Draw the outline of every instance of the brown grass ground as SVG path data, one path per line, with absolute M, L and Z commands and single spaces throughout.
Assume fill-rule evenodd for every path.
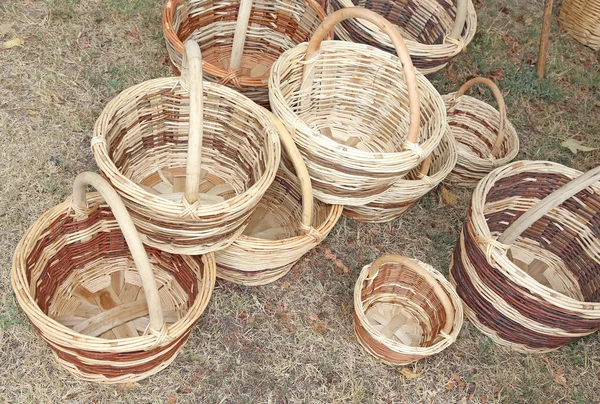
M 427 261 L 447 274 L 449 258 L 463 218 L 469 192 L 455 189 L 460 201 L 454 206 L 443 205 L 437 192 L 428 195 L 405 217 L 384 225 L 364 225 L 344 217 L 323 245 L 336 253 L 351 269 L 350 274 L 336 273 L 334 263 L 324 259 L 322 248 L 312 252 L 283 280 L 266 287 L 245 288 L 218 281 L 211 304 L 175 363 L 159 374 L 128 388 L 100 386 L 77 381 L 57 366 L 46 347 L 34 333 L 17 304 L 10 287 L 9 276 L 13 249 L 26 228 L 45 210 L 69 196 L 72 180 L 79 171 L 96 169 L 89 147 L 93 124 L 105 104 L 120 91 L 144 80 L 170 74 L 160 24 L 160 0 L 5 0 L 0 3 L 0 26 L 13 23 L 13 29 L 26 40 L 23 46 L 0 52 L 0 400 L 10 402 L 435 402 L 544 402 L 585 403 L 598 402 L 600 341 L 597 333 L 550 354 L 532 356 L 513 353 L 497 346 L 467 322 L 456 344 L 441 354 L 409 367 L 421 376 L 407 381 L 395 368 L 384 365 L 363 352 L 352 333 L 352 289 L 360 268 L 384 252 L 398 253 Z M 600 162 L 600 152 L 574 155 L 559 145 L 565 138 L 575 138 L 590 146 L 598 146 L 600 108 L 598 54 L 576 43 L 557 27 L 555 10 L 546 80 L 538 84 L 533 67 L 541 21 L 542 0 L 477 1 L 479 20 L 478 33 L 467 52 L 432 79 L 442 94 L 454 90 L 471 75 L 490 75 L 498 81 L 506 96 L 510 118 L 518 129 L 522 144 L 521 158 L 554 160 L 586 171 Z M 556 382 L 564 371 L 566 384 Z M 460 377 L 454 388 L 448 381 Z

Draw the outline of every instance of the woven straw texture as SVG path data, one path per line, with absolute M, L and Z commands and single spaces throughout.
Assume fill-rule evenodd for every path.
M 410 209 L 425 195 L 441 183 L 455 166 L 457 160 L 456 143 L 448 126 L 441 142 L 430 156 L 431 160 L 427 173 L 422 172 L 427 161 L 426 159 L 420 167 L 414 169 L 403 178 L 399 180 L 376 200 L 364 206 L 350 207 L 344 207 L 344 213 L 359 221 L 376 223 L 390 221 L 404 214 Z
M 462 233 L 455 249 L 451 265 L 451 279 L 465 306 L 465 313 L 478 328 L 498 343 L 521 352 L 543 352 L 550 351 L 600 329 L 600 195 L 600 183 L 583 190 L 546 214 L 526 230 L 510 245 L 501 244 L 496 240 L 510 225 L 549 194 L 583 173 L 556 163 L 536 161 L 519 161 L 493 171 L 475 188 Z
M 316 198 L 327 203 L 357 206 L 373 202 L 395 182 L 421 163 L 437 146 L 443 135 L 446 124 L 446 112 L 440 95 L 426 78 L 411 67 L 409 55 L 399 47 L 404 66 L 398 57 L 367 45 L 341 41 L 321 41 L 316 35 L 308 45 L 302 44 L 284 53 L 273 66 L 269 84 L 272 109 L 290 130 L 308 168 Z M 338 18 L 348 18 L 342 12 L 369 13 L 388 23 L 376 14 L 363 9 L 346 8 L 329 17 L 319 30 L 321 38 Z M 316 53 L 306 54 L 312 49 L 316 49 Z M 403 41 L 396 32 L 398 41 Z M 409 139 L 414 134 L 415 140 Z
M 458 28 L 456 38 L 452 38 L 450 34 L 454 27 L 457 16 L 457 7 L 454 1 L 446 0 L 330 0 L 328 9 L 330 13 L 341 8 L 357 6 L 367 8 L 378 13 L 394 24 L 405 39 L 415 67 L 423 74 L 433 73 L 445 67 L 448 61 L 465 49 L 475 35 L 477 23 L 477 16 L 471 0 L 465 0 L 466 13 L 462 29 Z M 343 40 L 367 44 L 380 48 L 393 53 L 394 48 L 390 40 L 380 29 L 364 20 L 348 20 L 334 28 L 336 36 Z
M 227 1 L 219 0 L 166 0 L 163 12 L 163 28 L 170 60 L 177 70 L 181 69 L 183 44 L 188 39 L 193 39 L 200 44 L 204 59 L 205 78 L 210 81 L 225 84 L 242 92 L 248 97 L 264 107 L 269 107 L 268 82 L 270 66 L 285 51 L 303 42 L 307 41 L 326 15 L 322 7 L 314 0 L 253 0 L 249 17 L 240 68 L 232 70 L 230 64 L 235 32 L 240 6 L 240 0 Z
M 362 269 L 354 289 L 354 320 L 356 336 L 363 347 L 372 355 L 394 365 L 407 364 L 440 352 L 452 344 L 458 335 L 463 324 L 463 315 L 461 302 L 452 285 L 436 270 L 428 264 L 398 256 L 384 256 Z
M 152 310 L 146 300 L 151 295 L 144 284 L 143 273 L 136 269 L 137 260 L 130 250 L 113 212 L 100 194 L 94 192 L 84 196 L 89 208 L 80 208 L 73 203 L 71 198 L 44 213 L 26 232 L 15 250 L 11 279 L 18 302 L 38 333 L 50 346 L 57 361 L 77 378 L 102 383 L 120 383 L 137 381 L 157 372 L 169 365 L 183 346 L 196 322 L 206 307 L 211 296 L 216 276 L 215 262 L 212 254 L 201 256 L 178 256 L 147 247 L 145 253 L 138 239 L 140 249 L 149 262 L 151 284 L 155 284 L 160 305 L 158 309 L 164 320 L 163 327 L 156 329 L 152 327 Z M 80 192 L 85 195 L 85 188 Z
M 590 47 L 595 50 L 600 50 L 600 0 L 563 0 L 559 16 L 559 21 L 563 29 L 569 33 L 574 38 L 581 43 Z
M 190 94 L 187 81 L 182 78 L 161 78 L 148 81 L 125 90 L 108 104 L 96 122 L 92 147 L 95 159 L 102 173 L 121 195 L 130 211 L 144 243 L 168 252 L 183 254 L 200 254 L 221 249 L 232 243 L 243 231 L 253 210 L 274 179 L 280 159 L 281 149 L 276 130 L 265 110 L 241 94 L 222 85 L 206 82 L 199 101 L 203 108 L 196 107 L 190 117 Z M 192 192 L 198 199 L 192 202 L 184 193 L 190 168 L 189 155 L 202 158 L 195 167 L 197 187 L 192 186 Z M 199 140 L 196 136 L 193 148 L 188 141 L 192 118 L 197 123 L 201 117 Z M 190 146 L 198 152 L 187 151 Z

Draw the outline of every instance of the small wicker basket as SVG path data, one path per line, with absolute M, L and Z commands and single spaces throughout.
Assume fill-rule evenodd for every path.
M 281 149 L 276 130 L 265 110 L 241 94 L 222 85 L 206 82 L 203 89 L 200 49 L 194 41 L 186 41 L 186 50 L 189 54 L 189 70 L 185 59 L 183 75 L 178 78 L 164 78 L 147 81 L 124 91 L 109 103 L 96 122 L 92 148 L 97 163 L 102 173 L 119 193 L 130 211 L 143 243 L 165 251 L 180 254 L 200 254 L 221 249 L 232 243 L 243 231 L 253 210 L 274 180 L 280 160 Z
M 600 329 L 600 237 L 598 232 L 600 220 L 600 167 L 585 174 L 556 163 L 537 161 L 519 161 L 493 171 L 475 188 L 462 233 L 455 249 L 451 265 L 451 279 L 465 306 L 465 312 L 473 324 L 498 343 L 521 352 L 545 352 L 553 350 Z
M 470 80 L 461 86 L 457 92 L 448 94 L 443 97 L 448 113 L 448 123 L 452 131 L 457 143 L 458 160 L 454 169 L 447 177 L 445 182 L 464 187 L 474 187 L 478 181 L 495 168 L 505 165 L 514 159 L 519 151 L 519 139 L 515 129 L 507 118 L 504 100 L 499 89 L 490 79 L 478 77 Z M 487 85 L 492 91 L 498 104 L 499 111 L 483 101 L 463 94 L 470 88 L 478 83 Z
M 464 50 L 473 38 L 476 32 L 477 20 L 475 9 L 471 0 L 459 0 L 455 2 L 450 0 L 330 0 L 328 8 L 329 13 L 347 7 L 359 6 L 367 8 L 376 12 L 384 17 L 393 24 L 406 40 L 408 49 L 415 67 L 423 74 L 433 73 L 445 67 L 447 62 Z M 391 41 L 379 28 L 365 20 L 344 21 L 334 29 L 336 34 L 340 39 L 371 45 L 393 53 L 394 47 Z
M 325 11 L 316 0 L 236 0 L 229 1 L 219 0 L 167 0 L 163 10 L 162 23 L 169 56 L 176 72 L 181 69 L 183 44 L 186 40 L 191 39 L 199 43 L 203 53 L 205 76 L 207 80 L 224 84 L 243 92 L 246 96 L 260 105 L 269 108 L 268 89 L 269 69 L 281 53 L 303 42 L 307 41 L 326 15 Z
M 137 381 L 162 370 L 172 362 L 186 341 L 194 325 L 206 307 L 213 291 L 216 274 L 215 262 L 212 254 L 191 257 L 173 255 L 153 248 L 144 249 L 129 215 L 118 195 L 103 178 L 93 173 L 82 173 L 75 180 L 72 198 L 46 212 L 28 229 L 15 250 L 11 279 L 18 302 L 36 330 L 49 345 L 58 363 L 78 378 L 101 383 L 120 383 Z M 99 193 L 85 193 L 88 184 L 97 189 Z
M 311 183 L 305 165 L 290 135 L 280 121 L 272 114 L 270 115 L 277 127 L 281 141 L 296 172 L 296 177 L 282 164 L 275 180 L 257 207 L 242 235 L 227 248 L 216 253 L 217 276 L 229 281 L 249 286 L 264 285 L 273 282 L 287 274 L 297 260 L 321 242 L 333 228 L 342 214 L 343 207 L 339 205 L 329 205 L 313 199 Z
M 390 221 L 401 216 L 409 210 L 425 195 L 441 183 L 455 166 L 457 160 L 456 143 L 448 126 L 444 136 L 436 149 L 418 168 L 414 169 L 403 178 L 399 180 L 378 199 L 368 205 L 353 207 L 344 207 L 344 213 L 359 221 L 375 223 Z
M 354 290 L 354 322 L 356 336 L 363 347 L 372 355 L 394 365 L 404 365 L 440 352 L 453 343 L 458 335 L 463 324 L 463 315 L 461 302 L 452 285 L 437 271 L 431 266 L 418 261 L 395 255 L 387 255 L 379 258 L 370 265 L 365 266 L 361 271 Z
M 397 180 L 419 165 L 438 146 L 446 126 L 446 114 L 441 96 L 422 74 L 415 72 L 405 45 L 397 31 L 382 17 L 371 11 L 361 8 L 344 8 L 327 17 L 308 44 L 302 44 L 284 53 L 273 65 L 269 85 L 272 109 L 294 135 L 294 139 L 307 165 L 316 198 L 327 203 L 360 206 L 374 201 Z M 367 45 L 342 41 L 322 41 L 337 23 L 348 18 L 364 18 L 378 25 L 393 38 L 399 57 Z
M 563 29 L 569 33 L 574 38 L 581 43 L 590 47 L 595 50 L 600 50 L 600 0 L 563 0 L 560 10 L 559 21 Z

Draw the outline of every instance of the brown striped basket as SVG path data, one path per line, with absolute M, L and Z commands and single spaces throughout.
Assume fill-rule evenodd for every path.
M 445 67 L 448 61 L 463 51 L 474 37 L 477 24 L 477 17 L 472 0 L 329 0 L 328 13 L 347 7 L 364 7 L 376 12 L 395 25 L 398 30 L 406 40 L 408 49 L 415 67 L 423 74 L 433 73 Z M 371 45 L 393 53 L 394 47 L 389 39 L 379 28 L 365 20 L 346 20 L 335 28 L 335 35 L 341 39 Z
M 287 158 L 295 169 L 296 175 L 292 174 L 282 162 L 275 180 L 258 205 L 242 235 L 228 247 L 216 252 L 217 276 L 229 281 L 249 286 L 265 285 L 283 277 L 302 256 L 321 242 L 333 228 L 342 214 L 343 207 L 339 205 L 328 205 L 313 198 L 312 189 L 307 170 L 291 136 L 280 121 L 271 113 L 271 117 L 276 124 L 281 141 L 287 153 Z
M 239 93 L 222 85 L 202 81 L 201 54 L 196 41 L 186 41 L 186 51 L 189 56 L 181 77 L 161 78 L 147 81 L 125 90 L 110 102 L 97 120 L 92 141 L 92 150 L 101 172 L 119 193 L 130 211 L 144 244 L 169 252 L 181 254 L 200 254 L 221 249 L 232 243 L 243 231 L 254 209 L 275 178 L 280 159 L 281 149 L 277 131 L 266 110 Z
M 354 289 L 354 322 L 356 335 L 363 348 L 372 355 L 394 365 L 407 364 L 440 352 L 452 344 L 459 334 L 463 321 L 462 305 L 459 298 L 451 284 L 445 279 L 443 275 L 427 264 L 396 255 L 387 255 L 379 258 L 362 269 Z
M 455 249 L 450 269 L 451 279 L 464 304 L 466 315 L 479 329 L 498 343 L 521 352 L 545 352 L 553 350 L 600 329 L 600 167 L 585 174 L 556 163 L 540 161 L 518 161 L 492 171 L 475 188 L 462 233 Z
M 164 34 L 170 59 L 175 71 L 181 69 L 183 44 L 188 39 L 198 41 L 203 52 L 205 76 L 207 80 L 224 84 L 243 92 L 246 96 L 261 105 L 269 108 L 268 87 L 269 70 L 274 61 L 285 51 L 303 42 L 308 41 L 326 15 L 325 11 L 316 0 L 167 0 L 164 6 L 162 20 Z
M 60 365 L 78 378 L 101 383 L 120 383 L 137 381 L 162 370 L 172 362 L 187 340 L 194 325 L 208 304 L 215 283 L 216 269 L 213 255 L 180 256 L 143 246 L 134 225 L 117 193 L 97 173 L 82 173 L 75 179 L 73 197 L 46 212 L 28 229 L 15 250 L 11 275 L 12 286 L 21 307 L 40 336 L 47 342 Z M 94 186 L 99 193 L 86 193 L 87 184 Z
M 596 50 L 600 50 L 600 0 L 563 0 L 560 10 L 559 19 L 562 28 L 578 41 Z

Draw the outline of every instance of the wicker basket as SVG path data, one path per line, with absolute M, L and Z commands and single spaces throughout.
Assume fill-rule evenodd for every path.
M 327 203 L 355 206 L 367 204 L 375 200 L 397 180 L 419 165 L 437 146 L 441 139 L 446 125 L 446 114 L 441 96 L 423 75 L 415 72 L 402 38 L 383 17 L 363 8 L 345 8 L 330 15 L 317 30 L 309 44 L 302 44 L 284 53 L 273 65 L 269 84 L 271 107 L 291 132 L 308 168 L 316 198 Z M 322 41 L 337 23 L 348 18 L 364 18 L 383 27 L 384 31 L 392 36 L 398 52 L 398 57 L 367 45 L 342 41 Z
M 423 74 L 433 73 L 445 67 L 448 61 L 465 49 L 475 35 L 477 23 L 477 16 L 471 0 L 458 0 L 456 5 L 450 0 L 330 0 L 328 9 L 329 13 L 343 8 L 356 6 L 365 7 L 378 13 L 394 24 L 403 37 L 407 39 L 407 47 L 416 68 Z M 334 29 L 338 37 L 345 40 L 371 45 L 393 53 L 394 47 L 388 37 L 376 26 L 364 20 L 344 21 Z
M 521 352 L 543 352 L 550 351 L 600 329 L 600 239 L 598 231 L 600 219 L 600 167 L 585 174 L 556 163 L 535 161 L 519 161 L 493 171 L 479 183 L 474 192 L 463 230 L 451 263 L 451 279 L 464 303 L 467 316 L 479 329 L 498 343 Z
M 341 215 L 343 207 L 339 205 L 327 205 L 319 201 L 313 201 L 312 189 L 305 165 L 291 137 L 283 125 L 275 116 L 271 116 L 279 130 L 280 138 L 288 157 L 296 171 L 297 177 L 290 173 L 286 167 L 282 164 L 275 180 L 255 210 L 245 231 L 232 245 L 216 253 L 217 269 L 217 276 L 229 281 L 249 286 L 265 285 L 283 277 L 302 256 L 317 245 L 329 234 Z
M 361 271 L 354 290 L 354 322 L 356 336 L 363 347 L 372 355 L 394 365 L 407 364 L 440 352 L 454 342 L 460 331 L 463 321 L 462 305 L 459 298 L 451 284 L 437 271 L 431 266 L 418 261 L 395 255 L 387 255 L 379 258 L 370 265 L 365 266 Z
M 503 97 L 497 86 L 490 79 L 479 77 L 468 81 L 455 93 L 451 93 L 443 97 L 448 113 L 448 123 L 452 131 L 457 143 L 458 160 L 456 166 L 444 181 L 459 186 L 474 187 L 478 181 L 495 168 L 505 165 L 514 159 L 519 151 L 519 139 L 515 129 L 506 117 L 506 109 Z M 469 88 L 478 83 L 487 85 L 492 91 L 498 103 L 499 112 L 491 106 L 482 101 L 464 94 Z
M 456 143 L 448 126 L 443 138 L 438 147 L 418 168 L 414 169 L 405 177 L 399 180 L 378 199 L 368 205 L 355 207 L 345 207 L 343 212 L 359 221 L 376 223 L 389 221 L 401 216 L 414 206 L 423 196 L 435 188 L 438 184 L 442 182 L 454 167 L 457 160 Z
M 600 0 L 563 0 L 559 16 L 559 21 L 563 29 L 569 33 L 574 38 L 581 43 L 590 47 L 595 50 L 600 50 Z
M 220 249 L 232 243 L 243 231 L 254 209 L 275 178 L 280 159 L 280 144 L 276 130 L 265 110 L 244 96 L 219 84 L 205 82 L 202 90 L 200 50 L 194 41 L 186 41 L 186 51 L 191 52 L 189 75 L 186 68 L 181 78 L 164 78 L 147 81 L 124 91 L 109 103 L 98 119 L 92 144 L 93 153 L 102 173 L 119 192 L 131 214 L 144 243 L 164 251 L 181 254 L 199 254 Z
M 11 276 L 12 284 L 19 303 L 36 330 L 50 346 L 57 361 L 77 378 L 102 383 L 134 382 L 162 370 L 172 362 L 186 341 L 191 330 L 207 305 L 217 276 L 213 254 L 190 257 L 173 255 L 153 248 L 144 249 L 129 215 L 118 195 L 103 178 L 93 173 L 82 173 L 75 179 L 73 197 L 44 213 L 27 231 L 16 248 Z M 88 184 L 97 189 L 99 193 L 85 193 Z
M 269 70 L 274 61 L 285 51 L 303 42 L 307 41 L 326 15 L 324 10 L 316 0 L 235 0 L 231 1 L 217 0 L 167 0 L 164 7 L 162 20 L 169 56 L 176 72 L 180 69 L 182 60 L 183 42 L 188 39 L 193 39 L 200 44 L 204 59 L 205 78 L 210 81 L 224 84 L 243 92 L 246 96 L 264 107 L 269 106 L 268 89 Z

